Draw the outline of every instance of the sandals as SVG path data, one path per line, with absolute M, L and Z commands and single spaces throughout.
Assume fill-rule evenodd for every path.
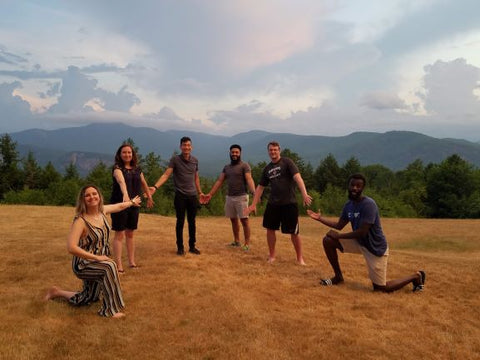
M 421 270 L 418 272 L 420 275 L 420 283 L 416 284 L 413 284 L 413 292 L 419 292 L 423 291 L 426 278 L 426 274 L 425 271 Z

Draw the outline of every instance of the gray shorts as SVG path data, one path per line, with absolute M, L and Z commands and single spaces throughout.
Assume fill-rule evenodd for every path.
M 366 261 L 370 280 L 375 284 L 381 286 L 386 286 L 386 276 L 389 250 L 388 248 L 383 256 L 377 256 L 371 253 L 364 247 L 360 245 L 356 239 L 339 239 L 345 253 L 353 253 L 362 254 Z
M 248 206 L 249 198 L 249 194 L 237 196 L 226 196 L 225 207 L 224 206 L 225 212 L 225 216 L 231 218 L 248 218 L 248 215 L 244 215 L 244 211 Z

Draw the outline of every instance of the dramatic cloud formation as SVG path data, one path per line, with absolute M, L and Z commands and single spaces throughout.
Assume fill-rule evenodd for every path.
M 203 1 L 199 0 L 171 1 L 142 0 L 136 3 L 86 0 L 79 2 L 44 2 L 37 0 L 0 3 L 0 12 L 10 15 L 0 23 L 0 109 L 2 113 L 1 132 L 37 127 L 52 128 L 108 121 L 123 121 L 135 126 L 149 126 L 159 129 L 184 129 L 230 135 L 255 129 L 271 131 L 339 136 L 358 131 L 412 130 L 438 137 L 454 137 L 480 141 L 480 5 L 477 0 L 371 0 L 347 1 L 327 0 Z

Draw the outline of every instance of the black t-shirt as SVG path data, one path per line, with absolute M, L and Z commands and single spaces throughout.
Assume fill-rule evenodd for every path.
M 297 203 L 295 193 L 296 184 L 293 178 L 295 174 L 299 172 L 298 168 L 291 159 L 282 157 L 277 163 L 270 162 L 264 169 L 259 184 L 264 187 L 270 185 L 271 189 L 270 195 L 268 203 L 274 205 L 281 205 Z

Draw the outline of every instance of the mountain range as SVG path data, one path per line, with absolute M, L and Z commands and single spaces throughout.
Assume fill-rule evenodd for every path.
M 311 163 L 314 169 L 328 154 L 332 154 L 340 165 L 353 156 L 363 165 L 381 164 L 395 171 L 403 169 L 412 162 L 418 159 L 422 160 L 425 165 L 429 163 L 439 163 L 452 154 L 457 154 L 473 165 L 480 167 L 480 144 L 460 139 L 440 139 L 409 131 L 392 131 L 384 133 L 358 132 L 346 136 L 334 137 L 311 135 L 298 135 L 286 133 L 274 133 L 255 130 L 231 136 L 222 136 L 196 132 L 169 130 L 171 131 L 159 131 L 151 128 L 130 126 L 122 123 L 95 123 L 90 125 L 52 130 L 31 129 L 8 134 L 17 144 L 17 150 L 23 158 L 30 150 L 39 164 L 43 167 L 49 160 L 61 173 L 73 161 L 81 175 L 86 175 L 100 160 L 109 165 L 113 164 L 114 154 L 122 142 L 129 138 L 133 139 L 141 154 L 145 155 L 151 152 L 161 156 L 162 160 L 168 161 L 172 154 L 179 149 L 179 141 L 182 136 L 190 136 L 194 148 L 193 153 L 199 160 L 201 176 L 216 177 L 228 161 L 228 147 L 235 142 L 243 147 L 242 159 L 254 164 L 263 161 L 269 161 L 266 146 L 271 140 L 278 141 L 283 149 L 287 148 L 296 153 L 306 162 Z

